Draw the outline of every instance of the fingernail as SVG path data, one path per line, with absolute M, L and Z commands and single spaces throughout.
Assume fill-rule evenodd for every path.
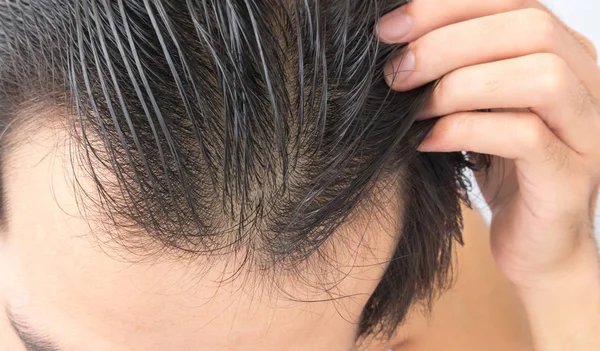
M 417 151 L 424 152 L 429 152 L 434 150 L 434 148 L 428 142 L 430 139 L 432 133 L 431 129 L 426 136 L 417 148 Z
M 412 27 L 412 18 L 408 15 L 404 13 L 400 12 L 395 12 L 387 15 L 382 18 L 379 23 L 378 27 L 378 31 L 380 39 L 385 42 L 392 43 L 392 42 L 396 43 L 401 41 L 411 31 Z
M 407 51 L 401 59 L 399 66 L 395 67 L 392 65 L 387 66 L 385 70 L 386 79 L 389 84 L 392 85 L 407 78 L 414 70 L 415 64 L 415 54 L 411 51 Z
M 428 142 L 427 144 L 424 140 L 424 142 L 420 144 L 417 148 L 417 151 L 422 152 L 434 152 L 435 150 L 435 148 L 431 146 Z

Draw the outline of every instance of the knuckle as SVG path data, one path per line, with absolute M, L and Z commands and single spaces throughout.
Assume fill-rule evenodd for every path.
M 575 116 L 580 117 L 586 117 L 589 113 L 589 104 L 592 99 L 590 94 L 586 88 L 581 84 L 577 84 L 575 88 L 569 90 L 567 97 L 568 103 L 572 106 Z
M 521 14 L 523 15 L 522 21 L 527 28 L 527 32 L 531 41 L 539 51 L 552 51 L 552 47 L 555 45 L 557 32 L 560 29 L 559 24 L 551 14 L 542 10 L 533 8 L 523 9 Z
M 527 114 L 521 117 L 519 130 L 517 130 L 520 142 L 523 147 L 528 150 L 539 149 L 547 147 L 548 143 L 547 127 L 541 119 L 536 115 L 532 113 L 533 114 Z
M 561 97 L 561 93 L 566 86 L 568 81 L 568 77 L 569 69 L 564 60 L 555 54 L 543 53 L 534 55 L 531 65 L 531 77 L 536 87 L 536 89 L 541 100 L 536 103 L 540 104 Z
M 595 62 L 598 58 L 598 51 L 596 46 L 592 40 L 588 37 L 578 32 L 571 28 L 567 28 L 567 32 L 574 38 L 575 38 L 582 47 L 593 59 Z
M 521 146 L 525 152 L 531 152 L 542 155 L 544 162 L 549 162 L 554 167 L 556 171 L 562 171 L 569 168 L 569 156 L 568 152 L 559 141 L 555 138 L 546 125 L 536 114 L 529 114 L 522 117 L 519 132 Z

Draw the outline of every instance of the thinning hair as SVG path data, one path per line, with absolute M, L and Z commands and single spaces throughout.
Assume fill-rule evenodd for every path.
M 402 211 L 397 246 L 382 279 L 363 310 L 358 336 L 394 331 L 413 303 L 429 301 L 435 291 L 447 287 L 453 243 L 461 241 L 461 199 L 465 197 L 466 181 L 462 174 L 469 163 L 461 153 L 441 154 L 416 152 L 416 147 L 431 128 L 432 122 L 415 122 L 416 116 L 431 94 L 435 82 L 407 92 L 392 92 L 384 81 L 383 68 L 387 60 L 406 45 L 385 45 L 372 33 L 379 16 L 404 4 L 403 0 L 0 0 L 0 107 L 4 124 L 15 118 L 19 110 L 36 103 L 63 108 L 76 146 L 76 158 L 84 163 L 98 193 L 91 209 L 118 229 L 110 240 L 134 251 L 195 255 L 221 255 L 244 250 L 247 264 L 265 270 L 292 269 L 321 251 L 337 228 L 361 208 L 371 207 L 373 190 L 383 179 L 396 188 Z

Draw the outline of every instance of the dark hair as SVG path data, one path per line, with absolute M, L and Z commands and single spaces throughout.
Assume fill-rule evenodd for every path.
M 334 231 L 360 208 L 366 210 L 377 204 L 369 200 L 375 186 L 384 181 L 397 188 L 402 210 L 398 243 L 385 274 L 364 309 L 359 327 L 359 336 L 394 331 L 413 303 L 430 301 L 435 291 L 447 287 L 453 242 L 461 241 L 461 203 L 467 184 L 461 173 L 468 164 L 462 154 L 418 153 L 416 148 L 433 124 L 414 120 L 434 88 L 434 83 L 404 93 L 390 91 L 383 78 L 383 65 L 402 45 L 383 45 L 373 33 L 377 19 L 383 14 L 405 3 L 401 0 L 0 0 L 0 96 L 5 122 L 13 118 L 18 110 L 36 103 L 63 107 L 70 116 L 71 133 L 78 142 L 77 157 L 84 161 L 100 195 L 91 207 L 119 230 L 110 239 L 133 252 L 156 252 L 186 255 L 219 255 L 245 249 L 246 263 L 264 272 L 289 271 L 319 253 Z M 111 177 L 106 176 L 98 167 L 111 169 Z

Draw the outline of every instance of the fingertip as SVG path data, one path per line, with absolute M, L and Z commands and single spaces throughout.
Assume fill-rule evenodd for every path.
M 407 89 L 403 89 L 404 83 L 409 76 L 414 72 L 415 66 L 415 55 L 411 49 L 403 54 L 398 58 L 394 58 L 389 61 L 384 68 L 385 79 L 388 85 L 393 89 L 397 91 L 402 91 Z M 393 63 L 398 60 L 400 61 L 397 65 Z
M 380 41 L 389 44 L 405 42 L 413 27 L 413 21 L 411 16 L 407 14 L 406 7 L 404 6 L 381 17 L 375 27 L 374 33 L 378 37 Z
M 431 152 L 440 152 L 440 151 L 436 149 L 434 145 L 433 145 L 429 142 L 423 142 L 417 147 L 417 151 L 424 153 Z
M 416 117 L 416 121 L 421 121 L 431 119 L 436 117 L 438 117 L 433 115 L 429 112 L 427 107 L 424 107 L 418 112 Z
M 422 152 L 432 152 L 437 151 L 433 142 L 432 137 L 433 130 L 431 130 L 419 145 L 417 148 L 417 151 Z

